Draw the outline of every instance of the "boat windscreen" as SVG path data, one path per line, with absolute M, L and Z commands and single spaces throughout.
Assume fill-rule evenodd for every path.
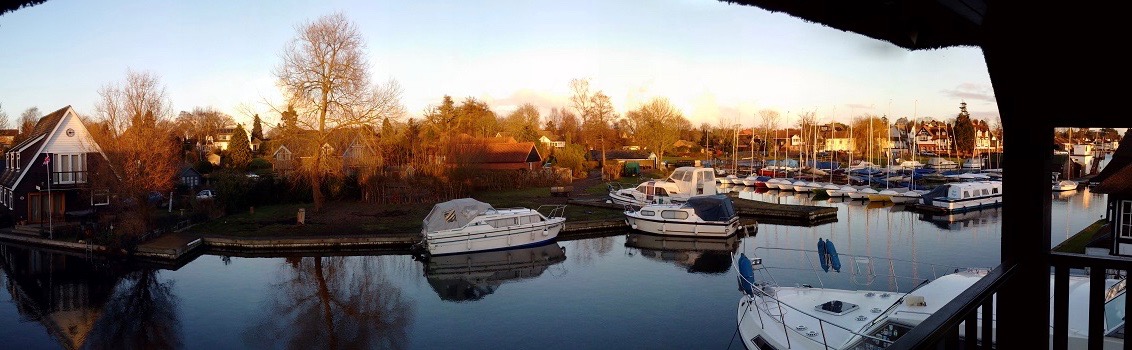
M 423 226 L 426 232 L 433 232 L 462 227 L 478 216 L 494 208 L 491 205 L 471 198 L 459 198 L 436 204 L 423 221 Z
M 735 211 L 730 198 L 725 195 L 713 195 L 711 196 L 698 196 L 692 197 L 687 200 L 686 205 L 694 209 L 696 215 L 705 221 L 727 221 L 736 215 Z

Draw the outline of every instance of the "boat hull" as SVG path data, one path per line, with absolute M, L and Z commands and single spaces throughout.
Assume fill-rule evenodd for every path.
M 508 249 L 536 246 L 548 243 L 554 240 L 564 227 L 565 218 L 555 217 L 540 222 L 496 228 L 486 225 L 476 225 L 450 230 L 445 230 L 427 234 L 425 241 L 429 254 L 434 256 L 450 254 Z
M 689 222 L 674 220 L 667 220 L 647 219 L 627 214 L 625 219 L 627 224 L 632 228 L 636 230 L 648 233 L 660 235 L 694 237 L 728 237 L 737 233 L 741 226 L 737 218 L 734 218 L 726 222 Z

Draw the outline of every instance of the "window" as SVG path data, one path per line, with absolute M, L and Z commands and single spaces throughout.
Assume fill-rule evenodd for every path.
M 85 172 L 85 154 L 54 154 L 54 177 L 55 183 L 65 184 L 78 183 L 86 183 Z
M 981 191 L 983 196 L 989 195 L 989 191 L 986 189 L 982 189 Z
M 91 204 L 95 206 L 109 205 L 109 192 L 105 190 L 100 190 L 98 191 L 93 191 L 91 194 Z
M 1122 200 L 1118 206 L 1118 220 L 1117 226 L 1119 230 L 1119 236 L 1122 238 L 1132 238 L 1132 200 Z
M 16 152 L 15 154 L 14 152 L 14 168 L 17 170 L 21 169 L 20 168 L 20 153 Z
M 992 191 L 993 194 L 999 194 L 999 189 L 997 188 L 993 188 Z
M 963 198 L 969 198 L 970 196 L 968 191 L 966 190 L 964 190 L 963 193 Z
M 687 219 L 690 215 L 686 212 L 682 211 L 666 210 L 661 212 L 662 218 L 667 219 Z
M 660 187 L 656 188 L 656 195 L 659 196 L 668 196 L 668 195 L 667 191 L 663 188 L 658 188 Z
M 647 210 L 643 210 L 640 212 L 642 216 L 655 216 L 655 212 L 653 211 Z

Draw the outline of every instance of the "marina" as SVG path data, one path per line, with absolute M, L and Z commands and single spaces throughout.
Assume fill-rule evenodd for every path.
M 474 264 L 459 268 L 445 261 L 430 265 L 405 251 L 361 249 L 331 254 L 310 252 L 232 251 L 204 244 L 187 262 L 165 267 L 143 264 L 114 267 L 73 254 L 41 252 L 29 245 L 0 244 L 2 275 L 13 287 L 0 290 L 0 298 L 14 302 L 0 306 L 0 331 L 13 348 L 57 347 L 80 337 L 105 337 L 106 315 L 117 315 L 127 308 L 115 300 L 138 296 L 140 304 L 162 313 L 143 318 L 150 325 L 118 336 L 123 341 L 163 334 L 161 341 L 175 341 L 187 348 L 276 347 L 307 347 L 325 343 L 330 336 L 354 340 L 362 347 L 390 344 L 413 349 L 449 348 L 475 343 L 507 348 L 743 348 L 735 333 L 737 286 L 729 254 L 758 246 L 813 250 L 819 237 L 834 242 L 843 256 L 865 255 L 951 266 L 992 266 L 999 260 L 1000 207 L 941 217 L 910 211 L 896 204 L 876 204 L 802 194 L 752 191 L 748 196 L 767 202 L 828 208 L 836 212 L 836 221 L 813 226 L 776 225 L 760 221 L 757 235 L 722 239 L 657 237 L 621 228 L 606 231 L 570 232 L 571 220 L 555 242 L 540 249 L 562 248 L 563 259 L 548 249 L 545 260 L 527 251 L 512 256 L 510 265 L 495 264 L 503 257 L 472 257 Z M 1082 189 L 1053 198 L 1054 246 L 1103 215 L 1105 196 Z M 873 262 L 877 277 L 848 278 L 854 261 L 842 258 L 842 273 L 826 272 L 821 281 L 829 288 L 890 289 L 897 282 L 880 277 L 890 266 Z M 775 277 L 780 285 L 811 283 L 813 270 L 822 271 L 816 262 L 790 255 L 777 259 L 776 264 L 806 272 Z M 316 322 L 282 308 L 288 304 L 308 312 L 332 315 L 330 323 Z M 263 336 L 294 327 L 309 329 L 320 337 Z M 909 276 L 929 277 L 931 270 L 905 270 Z M 372 336 L 369 341 L 350 338 L 355 330 Z M 74 335 L 50 331 L 72 327 L 80 331 Z M 438 328 L 451 330 L 443 337 L 434 336 Z M 53 311 L 66 302 L 66 312 Z M 557 320 L 544 322 L 549 314 Z

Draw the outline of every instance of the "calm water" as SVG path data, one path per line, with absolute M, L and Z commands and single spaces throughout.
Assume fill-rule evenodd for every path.
M 175 270 L 90 264 L 81 258 L 0 245 L 3 287 L 0 297 L 0 344 L 11 349 L 60 348 L 379 348 L 443 349 L 452 348 L 578 348 L 718 349 L 743 347 L 734 339 L 735 305 L 740 295 L 729 263 L 732 251 L 763 256 L 767 264 L 808 270 L 777 274 L 776 283 L 813 283 L 815 274 L 826 286 L 851 285 L 861 288 L 904 289 L 909 286 L 868 274 L 810 273 L 811 259 L 802 254 L 762 251 L 758 247 L 813 249 L 818 238 L 832 239 L 841 254 L 879 256 L 898 261 L 959 266 L 995 266 L 999 258 L 999 210 L 987 210 L 951 218 L 922 216 L 897 206 L 875 207 L 860 203 L 812 201 L 804 196 L 772 192 L 751 194 L 762 200 L 838 206 L 838 222 L 814 227 L 760 225 L 758 236 L 725 240 L 684 240 L 625 233 L 508 252 L 448 257 L 425 263 L 404 255 L 251 258 L 204 255 Z M 1053 243 L 1057 243 L 1104 215 L 1104 197 L 1084 190 L 1054 200 Z M 883 275 L 886 269 L 927 277 L 933 270 L 877 262 L 856 267 L 851 260 L 844 260 L 843 273 L 857 268 Z

